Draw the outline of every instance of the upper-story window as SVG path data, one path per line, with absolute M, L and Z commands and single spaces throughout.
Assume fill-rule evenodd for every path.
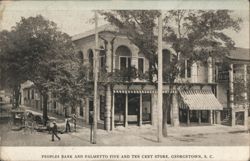
M 127 56 L 121 56 L 120 59 L 120 70 L 123 70 L 131 67 L 131 58 Z
M 144 58 L 138 58 L 138 72 L 140 73 L 144 73 Z
M 30 89 L 26 90 L 28 91 L 28 99 L 30 99 Z
M 102 49 L 99 54 L 99 65 L 100 69 L 105 69 L 106 63 L 106 54 L 105 50 L 103 46 L 99 47 Z
M 82 51 L 79 51 L 78 53 L 78 57 L 81 63 L 83 64 L 84 62 L 84 55 Z
M 31 99 L 34 99 L 34 89 L 32 89 L 31 92 Z
M 131 66 L 131 62 L 132 54 L 129 48 L 125 46 L 121 45 L 123 46 L 119 46 L 116 50 L 115 55 L 116 55 L 115 60 L 115 68 L 118 69 L 122 70 L 128 68 L 132 67 Z
M 190 60 L 185 59 L 185 61 L 184 59 L 181 65 L 180 72 L 180 77 L 183 78 L 190 78 L 191 76 L 191 65 L 192 65 Z

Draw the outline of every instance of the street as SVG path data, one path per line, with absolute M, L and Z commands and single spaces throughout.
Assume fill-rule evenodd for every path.
M 179 127 L 168 127 L 168 137 L 163 139 L 162 143 L 157 143 L 157 137 L 156 128 L 150 125 L 145 125 L 141 127 L 135 126 L 130 126 L 127 128 L 122 127 L 118 127 L 113 131 L 107 132 L 98 128 L 97 135 L 97 144 L 94 145 L 102 146 L 137 146 L 143 145 L 154 146 L 158 145 L 167 146 L 236 146 L 243 146 L 249 145 L 249 133 L 241 126 L 237 126 L 233 127 L 220 125 L 205 126 Z M 24 132 L 24 130 L 11 130 L 8 124 L 8 118 L 4 117 L 1 117 L 0 126 L 1 146 L 92 146 L 93 144 L 90 143 L 90 130 L 88 127 L 84 127 L 78 126 L 77 132 L 73 132 L 61 134 L 58 134 L 61 139 L 59 142 L 56 138 L 54 142 L 51 141 L 51 134 L 48 133 L 48 131 L 40 132 L 32 132 L 28 130 Z M 64 120 L 57 120 L 62 122 Z

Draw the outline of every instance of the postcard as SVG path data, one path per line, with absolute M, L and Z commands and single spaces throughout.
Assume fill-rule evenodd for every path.
M 35 160 L 40 161 L 54 160 L 77 161 L 83 160 L 102 161 L 122 160 L 193 161 L 249 161 L 250 97 L 249 11 L 249 1 L 244 0 L 238 1 L 225 0 L 221 1 L 162 1 L 133 1 L 127 0 L 105 1 L 0 1 L 0 160 L 9 161 Z

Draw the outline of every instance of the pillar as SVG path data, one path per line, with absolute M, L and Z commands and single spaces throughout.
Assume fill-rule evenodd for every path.
M 172 97 L 172 121 L 171 121 L 174 127 L 179 126 L 179 111 L 178 106 L 177 95 L 175 92 Z
M 114 130 L 115 126 L 115 93 L 113 93 L 112 96 L 112 118 L 111 116 L 112 122 L 112 130 Z
M 108 42 L 107 45 L 106 61 L 107 72 L 111 72 L 112 71 L 111 67 L 112 69 L 112 46 L 110 42 Z
M 209 122 L 212 126 L 213 122 L 213 110 L 209 110 Z
M 208 68 L 208 83 L 212 83 L 213 80 L 212 69 L 213 71 L 212 66 L 212 59 L 210 56 L 207 61 L 208 66 L 207 70 Z
M 152 109 L 151 113 L 153 114 L 151 114 L 152 118 L 151 116 L 152 124 L 155 128 L 157 125 L 157 93 L 153 93 L 152 96 L 152 108 L 150 109 Z
M 231 110 L 231 126 L 235 126 L 235 118 L 234 103 L 234 91 L 233 87 L 234 89 L 234 83 L 233 85 L 234 80 L 233 69 L 233 64 L 230 64 L 229 77 L 229 96 L 230 94 L 229 103 L 229 107 Z
M 198 123 L 201 124 L 201 110 L 198 110 Z
M 191 70 L 191 77 L 192 83 L 197 83 L 197 64 L 195 61 L 192 65 Z
M 248 109 L 245 109 L 244 114 L 244 127 L 247 131 L 248 129 Z
M 217 124 L 221 124 L 221 112 L 220 111 L 216 111 L 216 122 Z
M 187 124 L 189 127 L 190 123 L 190 111 L 191 110 L 187 109 Z
M 111 102 L 112 104 L 111 100 L 112 102 L 111 97 L 111 92 L 110 85 L 107 85 L 106 94 L 106 104 L 105 109 L 106 107 L 105 112 L 105 126 L 107 131 L 110 131 L 111 129 Z
M 85 107 L 86 107 L 85 110 L 85 118 L 86 124 L 89 124 L 89 100 L 90 99 L 86 98 Z
M 126 128 L 128 125 L 128 119 L 127 121 L 128 115 L 128 95 L 126 92 L 125 97 L 126 97 L 125 100 L 125 109 L 124 122 Z
M 185 80 L 187 77 L 187 73 L 188 65 L 187 67 L 188 63 L 187 65 L 187 60 L 184 61 L 185 69 Z
M 140 93 L 140 103 L 139 116 L 139 126 L 143 125 L 142 124 L 142 93 Z
M 110 84 L 107 84 L 106 93 L 106 98 L 105 115 L 105 126 L 107 131 L 110 131 L 111 129 L 112 124 L 111 121 L 111 107 L 112 103 L 111 90 Z M 112 69 L 111 70 L 112 64 L 112 47 L 111 42 L 108 42 L 107 45 L 106 62 L 107 72 L 110 73 Z M 110 82 L 110 80 L 107 81 Z
M 248 107 L 249 109 L 248 105 L 247 90 L 248 89 L 247 84 L 247 66 L 248 65 L 244 64 L 244 74 L 243 72 L 244 76 L 243 74 L 244 82 L 244 86 L 246 90 L 244 92 L 244 102 L 245 100 L 244 107 L 245 108 L 244 115 L 244 126 L 247 130 L 248 128 Z

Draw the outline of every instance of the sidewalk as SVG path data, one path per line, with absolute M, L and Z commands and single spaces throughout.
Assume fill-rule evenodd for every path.
M 220 125 L 198 126 L 183 126 L 177 127 L 167 126 L 168 137 L 163 137 L 161 144 L 157 142 L 157 128 L 150 125 L 144 125 L 141 127 L 131 125 L 125 128 L 123 127 L 117 127 L 112 131 L 108 132 L 104 130 L 100 129 L 97 130 L 97 142 L 94 146 L 158 146 L 244 146 L 249 146 L 249 131 L 246 131 L 243 126 L 235 126 L 235 127 Z M 61 140 L 59 141 L 51 142 L 51 135 L 46 132 L 26 133 L 22 131 L 8 131 L 7 125 L 4 125 L 7 127 L 2 130 L 3 133 L 2 138 L 2 145 L 15 146 L 92 146 L 93 144 L 90 143 L 90 128 L 86 127 L 78 126 L 76 132 L 67 133 L 63 134 L 59 134 Z M 57 116 L 58 120 L 64 125 L 64 117 Z M 49 116 L 56 116 L 49 113 Z

